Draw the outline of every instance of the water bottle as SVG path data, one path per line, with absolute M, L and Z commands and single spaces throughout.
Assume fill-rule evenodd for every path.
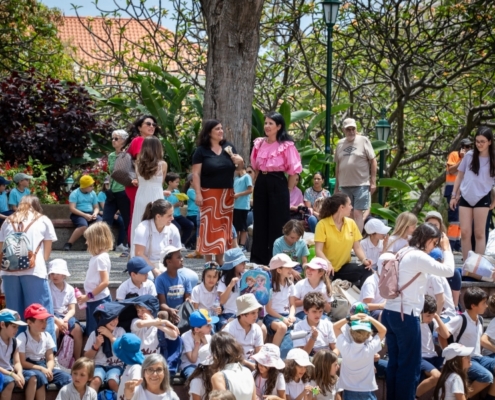
M 217 314 L 216 310 L 221 306 L 219 296 L 217 295 L 214 302 L 211 310 L 210 311 L 210 315 L 213 316 L 217 316 Z
M 82 294 L 80 290 L 77 287 L 73 290 L 75 291 L 75 295 L 76 299 L 77 299 L 82 296 Z M 81 304 L 78 304 L 79 309 L 85 309 L 87 308 L 87 304 L 85 303 Z
M 303 331 L 291 331 L 290 336 L 293 341 L 296 340 L 304 338 L 310 334 L 311 334 L 311 332 Z

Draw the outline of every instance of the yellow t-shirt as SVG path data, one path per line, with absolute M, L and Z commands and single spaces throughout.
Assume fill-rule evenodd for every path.
M 354 242 L 362 240 L 362 236 L 357 225 L 354 220 L 346 217 L 344 218 L 344 222 L 340 231 L 336 227 L 333 218 L 331 216 L 319 221 L 316 227 L 314 238 L 315 242 L 320 242 L 324 243 L 323 252 L 328 260 L 330 261 L 336 273 L 342 266 L 351 261 L 351 252 Z

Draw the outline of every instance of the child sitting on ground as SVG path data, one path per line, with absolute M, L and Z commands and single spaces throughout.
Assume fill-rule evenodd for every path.
M 214 307 L 216 301 L 220 304 L 219 296 L 217 290 L 217 286 L 220 276 L 220 267 L 216 262 L 211 261 L 204 264 L 204 270 L 203 268 L 201 283 L 192 288 L 191 301 L 195 309 L 205 309 L 209 310 L 211 315 L 221 315 L 221 307 Z
M 191 283 L 186 277 L 178 272 L 183 266 L 183 257 L 179 248 L 169 244 L 162 251 L 163 259 L 163 263 L 167 270 L 159 275 L 155 280 L 155 284 L 160 304 L 160 308 L 163 312 L 163 318 L 167 319 L 176 325 L 180 322 L 180 317 L 177 312 L 178 308 L 186 301 L 190 298 L 192 290 Z
M 324 349 L 336 350 L 336 339 L 332 322 L 328 319 L 322 319 L 323 312 L 326 302 L 322 294 L 318 292 L 312 292 L 305 295 L 303 301 L 303 307 L 306 318 L 296 323 L 294 327 L 294 333 L 300 331 L 307 332 L 309 336 L 304 337 L 300 339 L 294 340 L 294 347 L 299 347 L 306 351 L 309 355 L 313 355 L 317 350 Z
M 128 381 L 135 380 L 139 380 L 142 376 L 142 364 L 144 361 L 144 356 L 141 350 L 141 339 L 132 333 L 127 333 L 115 340 L 112 346 L 113 352 L 126 366 L 124 372 L 122 373 L 117 395 L 117 399 L 124 399 L 125 386 Z
M 10 185 L 11 181 L 9 181 L 3 177 L 0 176 L 0 228 L 3 223 L 7 217 L 14 213 L 14 210 L 9 210 L 8 201 L 8 196 L 6 192 L 6 185 Z
M 61 333 L 70 333 L 74 341 L 74 347 L 73 356 L 76 361 L 81 356 L 83 343 L 83 330 L 74 316 L 76 303 L 77 303 L 73 286 L 65 282 L 65 278 L 71 275 L 69 274 L 66 261 L 62 259 L 53 259 L 48 266 L 48 271 L 50 282 L 49 286 L 52 298 L 54 312 L 55 332 L 57 341 Z
M 286 384 L 286 400 L 308 400 L 313 398 L 312 392 L 314 385 L 310 382 L 314 369 L 309 367 L 315 367 L 310 361 L 308 353 L 303 350 L 295 347 L 288 352 L 285 362 L 284 376 Z
M 263 333 L 257 322 L 259 310 L 263 307 L 258 302 L 253 294 L 246 294 L 236 298 L 237 312 L 237 318 L 228 323 L 224 328 L 223 331 L 231 334 L 243 348 L 245 356 L 243 363 L 243 365 L 253 371 L 255 368 L 255 363 L 249 358 L 254 354 L 258 353 L 263 344 Z
M 434 392 L 434 400 L 444 399 L 447 400 L 453 399 L 458 400 L 465 400 L 472 395 L 469 388 L 467 372 L 471 364 L 471 355 L 474 350 L 472 347 L 466 347 L 457 343 L 452 343 L 442 351 L 442 355 L 445 359 L 441 374 Z
M 65 386 L 60 390 L 55 400 L 97 400 L 97 392 L 92 388 L 88 386 L 89 382 L 93 379 L 95 365 L 93 360 L 82 356 L 81 358 L 77 359 L 73 365 L 71 371 L 72 383 Z
M 36 378 L 34 375 L 25 380 L 25 378 L 19 355 L 19 339 L 16 338 L 19 326 L 28 326 L 25 322 L 21 321 L 19 315 L 14 311 L 7 309 L 0 310 L 0 337 L 2 350 L 0 353 L 0 372 L 2 376 L 3 387 L 1 393 L 1 400 L 10 400 L 12 397 L 12 393 L 14 386 L 24 390 L 25 399 L 30 400 L 34 400 L 36 392 Z
M 127 264 L 127 271 L 131 277 L 121 283 L 116 292 L 116 300 L 122 300 L 148 294 L 148 295 L 155 296 L 157 295 L 156 288 L 153 282 L 148 279 L 148 274 L 154 267 L 147 264 L 145 259 L 141 257 L 132 257 Z
M 381 314 L 386 304 L 386 300 L 381 297 L 378 286 L 379 278 L 383 264 L 380 262 L 377 270 L 372 275 L 367 278 L 361 288 L 360 296 L 358 301 L 365 303 L 368 307 L 368 309 L 372 317 L 380 321 L 381 319 Z
M 8 203 L 10 210 L 16 211 L 19 204 L 22 198 L 29 195 L 30 191 L 29 187 L 30 181 L 33 177 L 24 173 L 16 173 L 13 178 L 16 187 L 10 191 Z
M 280 357 L 280 348 L 273 344 L 268 343 L 268 344 L 263 345 L 260 351 L 251 357 L 256 361 L 256 368 L 253 373 L 256 389 L 256 396 L 260 399 L 273 395 L 281 399 L 285 399 L 286 386 L 284 377 L 282 371 L 285 367 L 285 363 Z
M 386 332 L 386 328 L 379 322 L 372 317 L 363 313 L 359 313 L 343 319 L 334 324 L 334 328 L 337 339 L 337 348 L 340 352 L 342 359 L 342 366 L 339 381 L 338 388 L 343 390 L 343 399 L 366 398 L 376 398 L 374 393 L 378 388 L 375 378 L 374 369 L 374 362 L 375 354 L 382 350 L 381 342 L 385 336 Z M 349 321 L 351 325 L 349 331 L 349 335 L 342 334 L 342 329 Z M 369 340 L 372 335 L 372 324 L 378 333 Z
M 303 223 L 301 221 L 293 220 L 289 220 L 284 226 L 282 230 L 283 235 L 275 240 L 273 247 L 273 256 L 282 253 L 287 254 L 292 260 L 297 262 L 301 266 L 307 263 L 309 254 L 310 254 L 306 242 L 303 238 L 304 232 L 305 232 Z
M 408 246 L 410 237 L 416 228 L 418 221 L 416 215 L 410 212 L 403 212 L 397 217 L 395 227 L 393 232 L 389 239 L 387 244 L 383 248 L 383 252 L 391 252 L 395 254 L 403 248 Z
M 495 366 L 495 358 L 486 356 L 482 356 L 480 342 L 483 335 L 483 321 L 482 316 L 487 308 L 487 295 L 485 291 L 478 287 L 469 287 L 464 294 L 464 304 L 466 309 L 464 313 L 453 318 L 445 324 L 449 332 L 452 336 L 453 342 L 461 344 L 467 347 L 473 347 L 474 350 L 471 356 L 471 365 L 468 370 L 468 377 L 471 382 L 471 397 L 478 393 L 486 387 L 490 386 L 488 393 L 484 399 L 491 400 L 495 400 L 495 385 L 493 381 L 493 373 Z M 447 341 L 439 336 L 439 341 L 445 349 Z
M 25 309 L 24 316 L 29 328 L 23 333 L 19 335 L 20 344 L 19 347 L 19 353 L 21 364 L 24 370 L 24 375 L 27 382 L 32 376 L 36 376 L 36 398 L 43 399 L 46 393 L 46 385 L 53 382 L 59 389 L 71 382 L 71 377 L 68 373 L 64 372 L 59 369 L 54 369 L 55 365 L 53 351 L 56 346 L 51 335 L 46 332 L 47 319 L 53 317 L 44 307 L 39 304 L 35 303 Z
M 421 371 L 424 379 L 417 388 L 416 396 L 420 397 L 435 387 L 440 376 L 440 371 L 444 361 L 443 357 L 439 357 L 436 351 L 433 336 L 433 332 L 437 332 L 442 337 L 447 339 L 450 335 L 445 325 L 437 313 L 437 305 L 435 299 L 431 296 L 425 295 L 424 307 L 421 316 L 421 322 L 420 329 L 421 333 L 422 349 Z
M 70 251 L 74 243 L 83 235 L 90 224 L 101 221 L 103 220 L 99 214 L 99 209 L 97 196 L 93 189 L 95 181 L 90 175 L 85 175 L 80 178 L 80 187 L 72 192 L 69 197 L 70 218 L 76 227 L 71 236 L 64 246 L 64 251 Z
M 167 320 L 158 317 L 159 302 L 156 298 L 150 295 L 144 295 L 140 297 L 139 302 L 135 306 L 138 318 L 133 319 L 131 323 L 131 332 L 138 336 L 141 341 L 141 352 L 145 355 L 160 353 L 160 345 L 158 335 L 158 330 L 162 331 L 167 339 L 174 340 L 179 336 L 179 329 Z
M 365 238 L 360 241 L 361 246 L 366 256 L 366 258 L 372 261 L 372 269 L 376 271 L 378 258 L 383 251 L 384 247 L 386 247 L 388 243 L 388 232 L 390 231 L 391 227 L 386 226 L 380 219 L 372 218 L 363 226 L 366 233 Z
M 191 375 L 197 366 L 198 356 L 200 349 L 205 346 L 209 346 L 211 339 L 211 333 L 212 325 L 216 324 L 219 320 L 217 316 L 210 317 L 207 309 L 199 309 L 190 314 L 189 321 L 191 329 L 186 332 L 181 336 L 183 344 L 183 348 L 181 366 L 181 374 L 185 380 Z
M 319 350 L 313 358 L 314 372 L 312 383 L 319 389 L 319 393 L 314 398 L 317 400 L 340 400 L 340 395 L 337 394 L 338 378 L 337 373 L 339 369 L 339 361 L 337 356 L 333 351 L 327 350 Z
M 185 384 L 191 400 L 201 400 L 205 399 L 205 394 L 210 393 L 212 389 L 211 379 L 213 372 L 211 365 L 213 362 L 209 346 L 202 346 L 198 352 L 197 362 L 198 366 L 189 377 Z
M 125 331 L 122 327 L 118 327 L 119 318 L 118 317 L 124 306 L 113 302 L 107 302 L 99 305 L 95 311 L 95 317 L 97 320 L 97 328 L 91 332 L 84 348 L 85 351 L 84 356 L 95 361 L 95 375 L 90 384 L 91 387 L 98 392 L 102 384 L 106 383 L 111 391 L 118 392 L 120 377 L 123 371 L 123 362 L 113 353 L 112 344 L 116 339 L 124 335 Z

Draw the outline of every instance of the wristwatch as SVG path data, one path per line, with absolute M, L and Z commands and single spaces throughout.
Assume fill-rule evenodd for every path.
M 350 323 L 351 321 L 351 316 L 349 315 L 348 315 L 345 317 L 347 321 L 348 322 Z

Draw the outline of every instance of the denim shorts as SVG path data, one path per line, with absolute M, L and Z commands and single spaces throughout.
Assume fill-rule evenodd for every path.
M 425 372 L 429 373 L 433 370 L 436 369 L 440 371 L 442 367 L 444 359 L 445 358 L 441 357 L 437 356 L 437 357 L 426 358 L 422 358 L 421 363 L 421 367 L 422 379 L 426 378 Z
M 494 357 L 488 356 L 475 356 L 471 357 L 471 366 L 468 370 L 468 377 L 470 381 L 475 381 L 485 383 L 493 383 L 493 375 L 491 371 L 493 371 L 495 366 L 495 358 L 495 354 L 493 354 Z
M 71 221 L 76 225 L 76 228 L 85 227 L 87 227 L 93 223 L 102 221 L 102 219 L 100 215 L 98 215 L 96 219 L 88 222 L 84 217 L 76 215 L 71 213 L 70 216 Z
M 96 365 L 94 372 L 94 377 L 99 377 L 102 383 L 106 383 L 110 380 L 114 380 L 118 385 L 120 382 L 120 378 L 123 373 L 123 368 L 118 366 L 106 366 Z
M 374 391 L 361 392 L 346 390 L 343 391 L 343 396 L 344 400 L 377 400 L 376 396 Z
M 53 379 L 49 381 L 43 372 L 39 370 L 31 369 L 24 369 L 23 374 L 26 382 L 33 376 L 36 376 L 37 380 L 37 389 L 48 384 L 48 383 L 52 383 L 56 385 L 58 389 L 72 382 L 72 378 L 70 374 L 63 371 L 59 369 L 52 369 Z M 38 361 L 34 361 L 28 358 L 25 360 L 36 365 L 41 366 L 46 368 L 46 360 Z
M 368 184 L 364 186 L 360 186 L 342 187 L 339 189 L 344 193 L 350 197 L 352 206 L 356 210 L 368 210 L 370 207 L 370 188 Z
M 271 328 L 271 323 L 274 322 L 280 322 L 280 320 L 279 319 L 268 314 L 263 318 L 263 322 L 267 329 L 268 334 L 271 335 L 273 335 L 277 332 L 273 330 Z M 289 313 L 281 313 L 282 316 L 287 317 L 289 316 Z
M 71 333 L 75 327 L 75 326 L 77 323 L 80 327 L 84 335 L 84 328 L 82 327 L 80 323 L 75 317 L 71 317 L 68 322 L 68 327 L 69 333 Z M 55 313 L 55 316 L 58 318 L 63 319 L 65 316 L 63 314 Z

